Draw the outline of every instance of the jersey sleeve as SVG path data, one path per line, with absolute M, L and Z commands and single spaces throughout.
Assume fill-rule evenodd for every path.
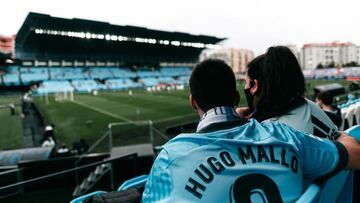
M 322 181 L 326 180 L 339 172 L 345 168 L 348 162 L 348 154 L 346 149 L 341 143 L 327 139 L 318 138 L 318 137 L 295 130 L 293 135 L 295 142 L 298 146 L 301 161 L 301 165 L 304 177 L 310 179 L 317 179 L 318 181 Z
M 171 192 L 173 188 L 173 184 L 171 176 L 171 172 L 168 167 L 170 163 L 170 160 L 169 160 L 167 151 L 163 149 L 159 154 L 155 160 L 149 175 L 148 180 L 145 186 L 145 189 L 143 193 L 142 200 L 143 203 L 160 202 L 170 196 Z

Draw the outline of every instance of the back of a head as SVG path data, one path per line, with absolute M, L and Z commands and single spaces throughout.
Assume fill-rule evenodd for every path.
M 254 63 L 249 63 L 248 76 L 252 79 L 258 79 L 262 96 L 257 108 L 265 113 L 264 118 L 279 116 L 285 113 L 291 104 L 297 97 L 301 97 L 304 95 L 305 87 L 305 79 L 300 66 L 295 56 L 288 47 L 281 46 L 269 47 L 266 54 L 259 56 Z M 251 70 L 256 69 L 258 70 Z
M 323 91 L 325 92 L 319 92 L 317 95 L 317 99 L 322 101 L 323 104 L 328 105 L 329 105 L 329 106 L 333 104 L 333 97 L 329 92 Z
M 197 103 L 197 104 L 204 112 L 212 108 L 219 106 L 234 106 L 237 92 L 236 89 L 236 83 L 235 76 L 232 70 L 224 61 L 212 59 L 208 59 L 198 64 L 194 69 L 191 75 L 189 83 L 190 83 L 190 91 L 193 98 Z

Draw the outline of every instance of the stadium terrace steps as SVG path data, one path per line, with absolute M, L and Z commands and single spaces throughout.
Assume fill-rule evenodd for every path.
M 106 173 L 110 171 L 110 164 L 103 164 L 101 165 L 96 167 L 94 171 L 93 171 L 83 180 L 81 184 L 76 187 L 73 193 L 73 196 L 80 196 L 86 194 Z

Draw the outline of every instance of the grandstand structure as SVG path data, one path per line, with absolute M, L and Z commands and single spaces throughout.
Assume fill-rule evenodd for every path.
M 112 104 L 120 104 L 123 96 L 129 92 L 110 92 L 133 89 L 144 89 L 148 91 L 182 89 L 188 82 L 192 67 L 204 49 L 217 47 L 224 38 L 209 36 L 149 29 L 141 27 L 113 25 L 109 23 L 78 19 L 66 19 L 38 13 L 29 13 L 16 35 L 15 44 L 15 52 L 12 56 L 4 54 L 0 56 L 0 97 L 4 94 L 25 93 L 22 97 L 18 96 L 10 98 L 19 103 L 17 108 L 23 108 L 9 122 L 16 119 L 18 125 L 8 124 L 23 130 L 13 133 L 20 136 L 19 142 L 24 141 L 27 145 L 18 142 L 16 146 L 27 147 L 18 150 L 11 146 L 0 153 L 7 152 L 5 162 L 0 164 L 0 200 L 5 199 L 10 202 L 51 202 L 55 199 L 65 202 L 80 194 L 96 188 L 113 189 L 114 186 L 131 177 L 149 172 L 153 159 L 154 152 L 152 143 L 146 142 L 149 150 L 142 154 L 130 146 L 122 146 L 128 142 L 135 142 L 141 153 L 145 151 L 139 140 L 143 142 L 149 138 L 144 132 L 151 134 L 155 132 L 155 127 L 165 127 L 179 121 L 183 122 L 193 118 L 194 114 L 190 109 L 187 111 L 182 109 L 187 99 L 183 99 L 180 93 L 177 98 L 169 94 L 169 101 L 176 101 L 174 106 L 164 107 L 164 102 L 155 104 L 149 100 L 154 110 L 150 111 L 138 106 L 134 111 L 132 105 L 124 105 L 131 114 L 141 114 L 142 119 L 153 112 L 158 120 L 142 126 L 133 124 L 140 119 L 129 118 L 124 128 L 132 130 L 129 137 L 122 138 L 123 132 L 118 126 L 113 128 L 103 136 L 97 134 L 96 127 L 103 122 L 118 122 L 124 120 L 125 111 L 119 116 L 114 112 L 109 112 L 77 100 L 73 102 L 58 102 L 54 105 L 40 106 L 42 98 L 60 101 L 67 97 L 73 98 L 73 93 L 78 93 L 77 98 L 92 96 L 84 93 L 106 91 L 96 98 L 106 101 L 106 95 L 117 95 L 117 100 Z M 84 113 L 83 121 L 96 139 L 96 143 L 91 143 L 90 135 L 86 139 L 91 145 L 88 154 L 73 154 L 68 157 L 57 157 L 56 148 L 49 149 L 46 153 L 39 146 L 44 127 L 47 110 L 58 105 L 76 109 L 73 113 L 77 115 Z M 151 99 L 164 98 L 160 95 L 150 94 L 142 90 L 134 90 L 134 100 L 142 95 L 156 95 Z M 68 122 L 81 120 L 67 113 Z M 67 136 L 79 136 L 79 132 L 74 129 Z M 29 89 L 33 95 L 51 95 L 47 97 L 30 97 Z M 61 123 L 55 123 L 57 129 L 61 129 Z M 129 98 L 128 103 L 136 103 Z M 64 138 L 56 134 L 59 140 Z M 166 108 L 174 108 L 171 112 Z M 143 105 L 144 100 L 138 101 Z M 12 63 L 7 62 L 10 57 Z M 135 135 L 134 128 L 139 135 Z M 130 155 L 136 151 L 137 155 Z M 131 135 L 134 140 L 128 139 Z M 67 142 L 68 146 L 73 142 Z M 3 104 L 8 105 L 10 101 Z
M 78 19 L 66 19 L 38 13 L 29 13 L 16 36 L 15 46 L 16 58 L 21 61 L 21 65 L 7 67 L 0 77 L 0 84 L 3 89 L 7 87 L 25 87 L 21 90 L 29 89 L 35 84 L 37 88 L 33 92 L 37 94 L 44 94 L 68 91 L 83 92 L 89 92 L 101 90 L 125 90 L 130 88 L 153 87 L 159 85 L 183 85 L 187 83 L 192 64 L 198 61 L 199 54 L 203 49 L 216 47 L 223 38 L 201 35 L 194 35 L 186 33 L 164 31 L 149 29 L 141 27 L 113 25 L 109 23 Z

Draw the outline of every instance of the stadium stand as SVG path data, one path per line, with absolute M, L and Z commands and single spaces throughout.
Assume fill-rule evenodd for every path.
M 76 60 L 81 61 L 118 61 L 126 63 L 145 64 L 152 63 L 158 64 L 162 62 L 181 63 L 193 63 L 197 61 L 202 49 L 215 47 L 217 43 L 225 39 L 211 36 L 199 35 L 193 35 L 186 33 L 162 31 L 149 29 L 142 27 L 112 25 L 111 23 L 93 21 L 80 19 L 69 19 L 54 17 L 44 14 L 30 12 L 16 36 L 15 49 L 17 57 L 24 60 L 68 60 L 72 61 Z
M 113 74 L 115 78 L 134 78 L 138 75 L 136 73 L 124 68 L 109 68 L 109 69 Z
M 47 68 L 20 68 L 20 77 L 23 84 L 29 84 L 33 82 L 37 82 L 47 80 L 49 79 L 49 73 Z
M 30 12 L 16 35 L 15 48 L 16 63 L 12 66 L 1 67 L 1 87 L 7 91 L 29 92 L 32 96 L 56 93 L 54 99 L 63 95 L 56 92 L 76 92 L 83 93 L 101 90 L 126 90 L 130 88 L 144 88 L 161 84 L 185 84 L 191 72 L 190 66 L 198 61 L 199 55 L 205 48 L 213 47 L 225 38 L 176 32 L 153 30 L 141 27 L 113 25 L 109 23 L 78 19 L 69 19 L 52 17 L 48 15 Z M 16 163 L 15 169 L 0 175 L 0 196 L 13 197 L 13 202 L 42 202 L 37 200 L 42 198 L 49 202 L 53 198 L 60 202 L 67 202 L 72 198 L 73 190 L 78 187 L 82 193 L 104 186 L 104 190 L 113 190 L 113 186 L 135 176 L 149 173 L 153 159 L 153 146 L 149 143 L 151 154 L 141 155 L 135 158 L 115 160 L 124 155 L 121 147 L 109 149 L 106 154 L 86 154 L 85 157 L 75 155 L 67 157 L 46 157 L 40 160 L 24 160 L 17 158 L 9 158 L 7 163 Z M 90 167 L 84 170 L 78 169 L 84 164 L 107 160 L 109 157 L 114 160 L 111 165 L 112 169 L 101 174 L 105 177 L 89 178 L 95 174 L 98 167 Z M 88 178 L 94 186 L 83 186 Z M 53 123 L 58 126 L 60 131 L 61 124 Z M 89 128 L 87 124 L 93 121 L 84 121 Z M 55 197 L 50 194 L 55 191 Z M 40 178 L 44 182 L 37 182 Z M 69 194 L 68 189 L 72 190 Z M 30 183 L 33 178 L 34 182 Z
M 66 81 L 59 81 L 53 80 L 55 81 L 44 81 L 36 91 L 39 94 L 46 94 L 50 93 L 63 92 L 70 91 L 70 92 L 74 91 L 74 87 L 71 86 L 70 82 L 65 80 Z
M 133 81 L 134 80 L 128 79 L 109 79 L 108 81 L 107 79 L 105 83 L 109 89 L 114 90 L 125 90 L 131 88 L 135 88 L 142 87 L 142 85 Z
M 157 78 L 151 78 L 153 77 L 149 78 L 151 77 L 147 78 L 142 78 L 141 81 L 144 85 L 146 87 L 152 87 L 158 85 L 159 81 Z
M 72 80 L 71 83 L 75 89 L 76 91 L 81 92 L 91 92 L 91 91 L 104 89 L 104 86 L 99 85 L 95 80 L 89 79 L 85 80 Z
M 86 70 L 82 68 L 50 68 L 50 78 L 53 80 L 63 80 L 80 79 L 90 79 L 89 72 Z
M 189 76 L 191 73 L 191 68 L 189 67 L 175 67 L 177 68 L 171 67 L 164 67 L 160 69 L 161 74 L 164 76 L 182 76 L 186 75 L 184 76 Z
M 160 76 L 160 72 L 156 71 L 146 70 L 140 70 L 138 71 L 137 72 L 137 76 L 141 78 L 156 77 Z
M 178 83 L 184 84 L 188 84 L 189 82 L 189 76 L 181 76 L 176 80 L 181 81 Z
M 15 86 L 20 85 L 20 78 L 18 68 L 15 66 L 11 66 L 7 68 L 7 72 L 3 77 L 3 81 L 5 86 L 10 86 L 14 85 Z
M 112 72 L 111 73 L 111 69 L 107 68 L 91 68 L 90 70 L 89 68 L 89 73 L 90 71 L 91 78 L 96 79 L 105 79 L 114 78 L 114 76 Z
M 170 77 L 162 77 L 158 78 L 158 80 L 160 83 L 171 84 L 176 84 L 178 81 L 177 82 L 174 78 Z

